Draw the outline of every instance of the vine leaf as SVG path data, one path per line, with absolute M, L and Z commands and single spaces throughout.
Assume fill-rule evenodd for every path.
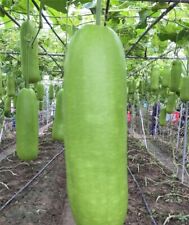
M 147 27 L 147 19 L 151 12 L 151 10 L 147 9 L 143 9 L 139 12 L 139 16 L 140 20 L 136 27 L 138 29 L 143 29 Z

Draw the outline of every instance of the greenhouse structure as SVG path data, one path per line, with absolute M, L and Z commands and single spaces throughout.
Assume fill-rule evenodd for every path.
M 0 225 L 189 225 L 189 0 L 0 0 Z

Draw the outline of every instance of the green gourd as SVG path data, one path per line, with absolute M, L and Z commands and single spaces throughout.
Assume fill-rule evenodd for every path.
M 39 101 L 39 110 L 42 111 L 43 109 L 43 105 L 44 107 L 43 101 Z
M 126 107 L 127 102 L 126 89 L 126 72 L 125 57 L 122 45 L 118 37 L 114 31 L 106 27 L 94 25 L 87 25 L 75 33 L 69 45 L 66 56 L 64 67 L 65 71 L 64 80 L 64 105 L 63 109 L 64 131 L 64 140 L 65 146 L 68 196 L 73 215 L 77 225 L 123 225 L 127 209 L 128 190 L 127 171 L 127 162 L 126 145 L 127 141 L 126 122 Z
M 33 41 L 37 33 L 37 29 L 35 28 L 33 23 L 30 21 L 26 21 L 22 24 L 20 33 L 21 43 L 21 62 L 22 74 L 24 78 L 26 83 L 33 83 L 37 82 L 41 80 L 39 68 L 38 51 L 38 42 L 36 38 L 33 44 Z
M 19 159 L 24 160 L 33 160 L 37 158 L 38 154 L 38 104 L 37 99 L 35 93 L 32 89 L 29 89 L 23 88 L 18 95 L 17 99 L 16 110 L 16 152 Z
M 4 113 L 5 117 L 11 117 L 11 97 L 7 96 L 6 96 L 5 100 Z
M 160 100 L 161 102 L 165 102 L 166 99 L 169 93 L 168 88 L 163 88 L 161 87 L 159 91 Z
M 166 124 L 166 107 L 162 108 L 160 111 L 159 122 L 160 126 L 165 126 Z
M 175 60 L 174 62 L 173 60 L 171 71 L 170 87 L 170 91 L 177 93 L 179 93 L 180 89 L 179 91 L 181 79 L 182 67 L 182 62 L 179 60 Z
M 37 83 L 36 88 L 36 93 L 37 91 L 36 95 L 37 93 L 37 98 L 39 101 L 43 101 L 43 100 L 45 93 L 44 85 L 41 83 Z
M 185 102 L 189 101 L 189 76 L 185 76 L 187 77 L 182 77 L 181 79 L 180 94 L 180 99 L 184 102 Z
M 177 101 L 177 96 L 174 92 L 170 92 L 172 93 L 169 93 L 167 100 L 166 107 L 166 112 L 170 114 L 174 112 L 176 107 Z
M 128 90 L 128 94 L 133 94 L 136 90 L 135 91 L 136 87 L 136 83 L 134 78 L 133 77 L 129 79 L 127 84 Z
M 170 86 L 171 74 L 170 67 L 166 66 L 162 69 L 161 73 L 162 81 L 162 87 L 167 88 Z
M 8 75 L 7 82 L 8 83 L 7 86 L 7 95 L 10 97 L 14 97 L 16 92 L 15 89 L 15 77 L 12 75 Z
M 13 98 L 13 103 L 15 109 L 16 107 L 17 98 L 16 94 Z
M 0 99 L 3 95 L 4 90 L 3 92 L 2 78 L 2 74 L 0 69 Z
M 54 89 L 53 84 L 50 84 L 49 87 L 48 91 L 49 99 L 52 101 L 54 98 Z
M 64 93 L 63 89 L 60 89 L 57 94 L 56 101 L 56 105 L 55 118 L 53 124 L 52 134 L 52 138 L 55 140 L 63 141 L 64 140 L 63 137 L 64 132 L 62 131 L 64 130 L 63 127 L 64 127 L 63 124 L 63 93 Z
M 159 88 L 159 69 L 158 68 L 154 66 L 152 69 L 150 79 L 150 87 L 151 91 L 157 91 Z
M 143 97 L 145 94 L 145 81 L 144 80 L 140 80 L 139 85 L 139 92 Z

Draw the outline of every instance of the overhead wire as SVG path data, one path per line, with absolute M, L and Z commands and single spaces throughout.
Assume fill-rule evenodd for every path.
M 149 26 L 148 27 L 139 37 L 133 45 L 126 51 L 126 55 L 129 55 L 131 52 L 138 44 L 143 38 L 156 24 L 175 7 L 178 3 L 177 1 L 176 3 L 174 3 L 167 8 L 153 23 Z

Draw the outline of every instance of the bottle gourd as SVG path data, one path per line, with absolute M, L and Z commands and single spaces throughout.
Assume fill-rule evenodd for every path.
M 21 62 L 22 74 L 24 78 L 27 83 L 33 83 L 37 82 L 41 80 L 39 68 L 38 51 L 38 44 L 37 39 L 36 39 L 33 44 L 33 41 L 37 33 L 37 31 L 34 26 L 32 22 L 28 20 L 29 21 L 26 21 L 22 24 L 20 33 L 21 41 Z
M 55 140 L 63 141 L 63 93 L 64 93 L 63 89 L 60 89 L 57 94 L 56 101 L 56 105 L 55 118 L 53 124 L 52 134 L 52 138 Z
M 63 108 L 65 154 L 66 154 L 67 178 L 68 195 L 73 215 L 77 225 L 123 225 L 127 208 L 128 189 L 127 174 L 126 143 L 127 143 L 126 124 L 126 102 L 127 98 L 126 93 L 126 71 L 124 51 L 121 43 L 118 37 L 114 31 L 108 28 L 95 25 L 87 25 L 74 34 L 67 51 L 65 62 L 64 91 L 64 108 Z
M 37 158 L 38 152 L 38 104 L 37 99 L 35 93 L 32 89 L 29 89 L 23 88 L 18 95 L 16 105 L 16 152 L 18 157 L 22 160 L 33 160 Z

